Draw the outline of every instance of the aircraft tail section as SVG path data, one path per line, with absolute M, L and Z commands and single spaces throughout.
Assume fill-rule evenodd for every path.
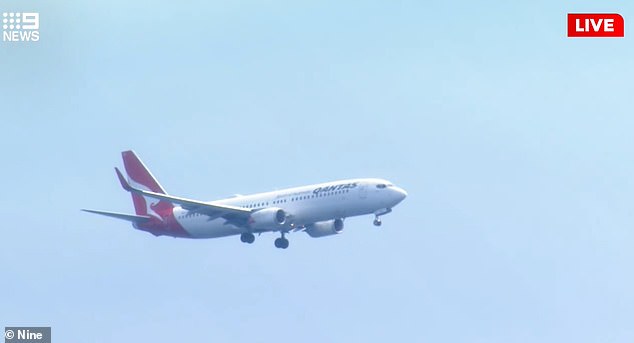
M 122 156 L 126 172 L 129 178 L 135 183 L 143 186 L 152 192 L 166 194 L 166 192 L 160 184 L 134 152 L 130 150 L 122 152 Z
M 138 188 L 150 191 L 155 193 L 166 194 L 166 192 L 149 170 L 134 152 L 130 150 L 122 152 L 122 156 L 124 164 L 125 170 L 132 185 Z M 146 198 L 139 194 L 131 193 L 135 209 L 136 214 L 140 216 L 156 216 L 163 217 L 169 215 L 174 206 L 170 203 L 165 201 L 157 201 L 153 199 Z

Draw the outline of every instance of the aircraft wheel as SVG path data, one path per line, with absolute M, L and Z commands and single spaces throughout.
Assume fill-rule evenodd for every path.
M 289 244 L 289 242 L 287 239 L 283 238 L 278 238 L 274 241 L 275 247 L 279 248 L 284 249 L 288 248 Z
M 240 238 L 243 243 L 247 243 L 250 244 L 254 242 L 255 238 L 255 236 L 251 233 L 242 233 Z
M 379 225 L 380 227 L 382 223 L 380 219 L 378 217 L 374 220 L 373 224 L 378 227 Z

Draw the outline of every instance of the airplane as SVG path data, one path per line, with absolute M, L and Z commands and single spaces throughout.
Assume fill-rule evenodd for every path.
M 273 242 L 276 248 L 286 249 L 290 245 L 286 235 L 291 232 L 303 231 L 314 238 L 340 234 L 344 227 L 344 219 L 348 217 L 374 214 L 374 226 L 382 225 L 380 217 L 387 214 L 408 195 L 406 191 L 383 179 L 371 178 L 350 179 L 310 185 L 248 195 L 239 195 L 229 198 L 212 201 L 202 201 L 169 195 L 135 153 L 131 150 L 122 152 L 123 162 L 128 179 L 115 167 L 116 174 L 123 189 L 131 193 L 136 214 L 131 214 L 85 209 L 83 211 L 129 221 L 135 229 L 145 231 L 157 236 L 168 236 L 186 238 L 212 238 L 239 235 L 242 242 L 252 244 L 255 240 L 255 234 L 259 235 L 265 232 L 277 232 L 281 235 Z

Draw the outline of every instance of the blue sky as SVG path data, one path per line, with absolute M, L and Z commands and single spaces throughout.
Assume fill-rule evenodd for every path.
M 0 268 L 4 277 L 0 290 L 0 325 L 51 325 L 54 341 L 129 342 L 139 341 L 338 342 L 430 341 L 435 342 L 630 342 L 634 340 L 633 213 L 633 116 L 634 45 L 628 35 L 634 8 L 630 3 L 526 1 L 509 3 L 388 1 L 316 2 L 243 1 L 235 2 L 66 1 L 54 3 L 12 0 L 3 2 L 1 10 L 41 12 L 41 42 L 27 44 L 0 42 L 0 141 L 3 147 Z M 370 217 L 350 218 L 342 235 L 315 240 L 302 233 L 290 235 L 291 248 L 283 251 L 272 246 L 275 235 L 263 235 L 248 247 L 236 237 L 213 240 L 160 239 L 132 229 L 127 223 L 79 212 L 80 207 L 132 212 L 130 197 L 119 186 L 112 167 L 121 165 L 119 152 L 134 148 L 170 193 L 203 200 L 350 177 L 385 177 L 406 189 L 410 196 L 376 229 Z M 625 19 L 625 39 L 567 39 L 565 33 L 567 12 L 619 12 Z

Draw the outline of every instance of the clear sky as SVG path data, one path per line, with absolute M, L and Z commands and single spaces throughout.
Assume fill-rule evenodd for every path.
M 629 2 L 493 1 L 238 1 L 62 1 L 8 0 L 1 3 L 1 11 L 39 11 L 41 40 L 36 43 L 0 43 L 0 139 L 3 161 L 1 171 L 0 325 L 51 325 L 54 342 L 634 342 L 634 157 L 634 95 L 633 5 Z M 170 193 L 203 200 L 345 178 L 383 177 L 408 190 L 409 197 L 375 229 L 371 216 L 348 219 L 342 235 L 318 239 L 299 233 L 290 235 L 290 249 L 275 249 L 273 233 L 260 236 L 249 246 L 232 237 L 212 240 L 160 239 L 134 229 L 127 223 L 78 211 L 84 207 L 132 213 L 131 197 L 119 187 L 112 167 L 121 166 L 120 151 L 134 148 Z M 619 12 L 625 19 L 625 39 L 566 39 L 567 12 Z

